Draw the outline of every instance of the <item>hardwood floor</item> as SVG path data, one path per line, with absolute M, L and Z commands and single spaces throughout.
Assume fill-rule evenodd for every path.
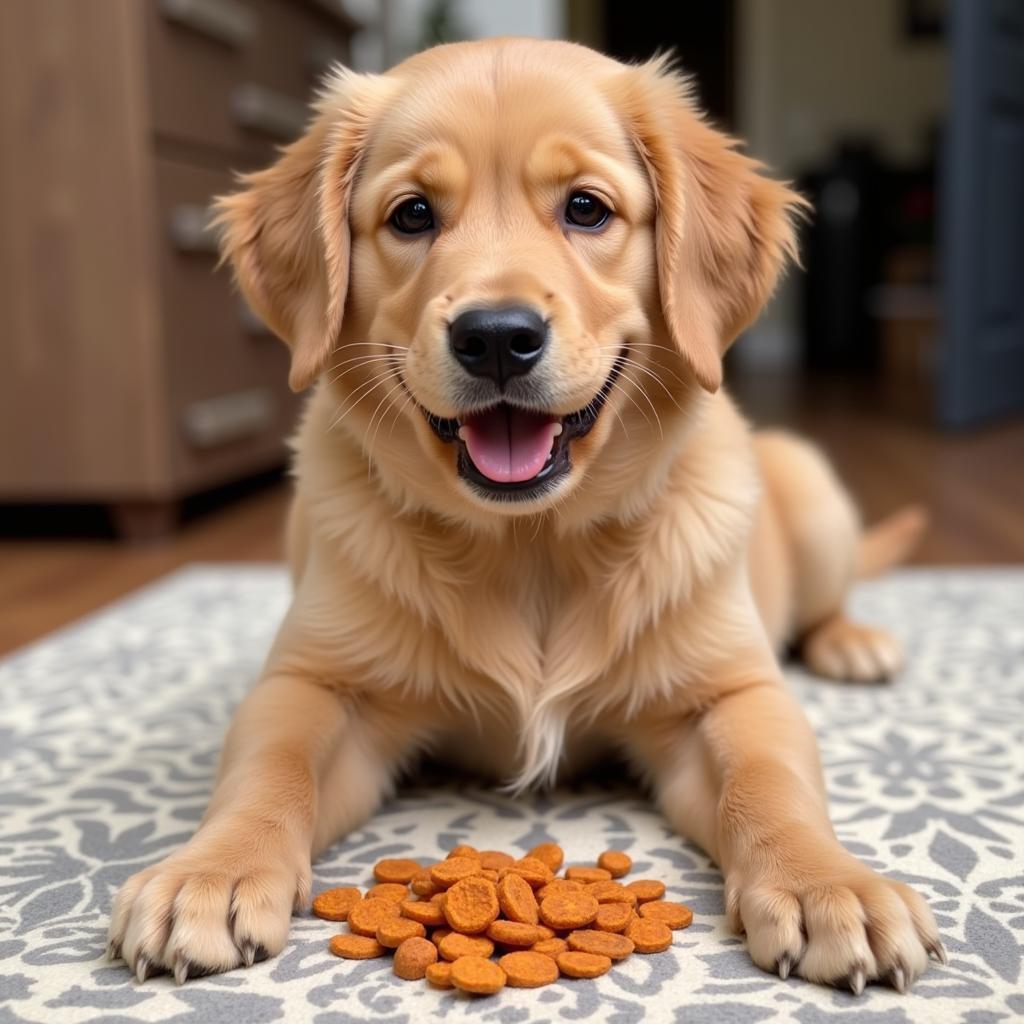
M 933 515 L 932 529 L 913 560 L 920 563 L 1024 563 L 1024 420 L 967 433 L 945 434 L 881 411 L 874 401 L 850 388 L 821 385 L 793 389 L 780 382 L 749 378 L 733 385 L 742 405 L 757 424 L 786 424 L 817 440 L 832 458 L 869 522 L 911 501 L 926 503 Z M 253 494 L 191 520 L 170 540 L 143 546 L 123 546 L 105 539 L 0 539 L 0 652 L 11 651 L 185 564 L 196 561 L 272 561 L 282 557 L 281 537 L 289 485 L 279 480 Z

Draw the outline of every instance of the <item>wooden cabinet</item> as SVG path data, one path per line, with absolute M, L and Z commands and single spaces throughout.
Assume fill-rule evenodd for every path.
M 270 163 L 279 145 L 301 132 L 311 91 L 331 60 L 345 60 L 355 26 L 338 0 L 2 0 L 0 18 L 0 502 L 106 502 L 123 509 L 164 511 L 185 495 L 281 464 L 298 400 L 287 390 L 287 351 L 248 312 L 225 271 L 215 272 L 216 250 L 205 223 L 208 200 L 232 187 L 232 173 Z

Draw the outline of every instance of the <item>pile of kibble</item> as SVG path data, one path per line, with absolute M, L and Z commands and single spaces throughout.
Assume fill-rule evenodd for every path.
M 672 943 L 672 930 L 688 927 L 693 913 L 683 904 L 663 900 L 665 885 L 658 880 L 617 881 L 629 873 L 633 863 L 627 853 L 609 850 L 599 856 L 596 866 L 569 867 L 557 878 L 565 857 L 560 846 L 545 842 L 518 859 L 499 851 L 480 851 L 464 844 L 453 849 L 443 861 L 426 866 L 409 859 L 382 859 L 374 868 L 375 885 L 364 894 L 355 887 L 336 888 L 320 893 L 313 902 L 313 913 L 329 921 L 347 921 L 350 932 L 337 935 L 330 942 L 331 953 L 348 959 L 370 959 L 394 952 L 393 973 L 406 980 L 426 979 L 432 985 L 480 995 L 494 994 L 504 987 L 540 987 L 560 978 L 596 978 L 633 953 L 651 954 L 665 951 Z

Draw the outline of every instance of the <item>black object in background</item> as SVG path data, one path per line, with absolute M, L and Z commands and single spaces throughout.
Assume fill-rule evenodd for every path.
M 694 76 L 700 104 L 723 129 L 730 130 L 734 123 L 734 5 L 732 0 L 666 3 L 661 0 L 603 0 L 605 39 L 602 49 L 610 55 L 624 61 L 646 60 L 657 53 L 671 50 L 676 54 L 683 71 Z

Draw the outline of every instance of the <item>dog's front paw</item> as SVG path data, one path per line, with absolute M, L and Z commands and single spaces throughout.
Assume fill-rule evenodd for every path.
M 859 995 L 868 981 L 881 979 L 903 993 L 926 968 L 930 954 L 945 963 L 946 957 L 932 913 L 923 899 L 908 886 L 875 873 L 838 847 L 813 855 L 794 858 L 790 852 L 778 851 L 778 857 L 762 858 L 760 866 L 732 872 L 726 883 L 727 912 L 736 931 L 746 934 L 750 954 L 757 966 L 786 978 L 792 972 L 814 982 L 844 986 Z
M 226 971 L 281 952 L 286 942 L 293 908 L 307 904 L 311 886 L 310 861 L 276 835 L 261 836 L 243 828 L 217 826 L 216 831 L 202 832 L 165 860 L 128 878 L 115 898 L 109 931 L 108 955 L 123 958 L 141 982 L 153 974 L 169 970 L 180 985 L 189 977 Z

